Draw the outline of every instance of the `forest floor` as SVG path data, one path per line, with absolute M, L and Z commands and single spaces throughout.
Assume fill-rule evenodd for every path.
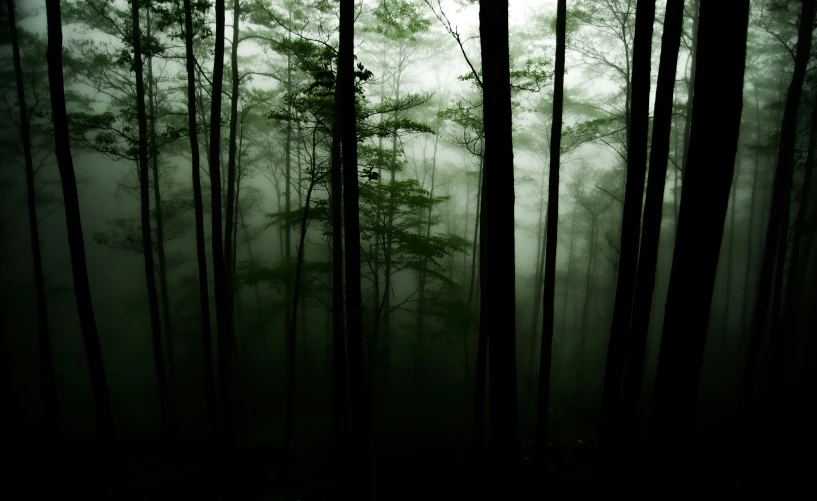
M 51 458 L 57 467 L 47 474 L 47 459 L 38 454 L 17 454 L 15 463 L 4 471 L 6 491 L 18 494 L 5 499 L 56 497 L 95 500 L 145 500 L 168 499 L 298 501 L 341 500 L 330 479 L 341 466 L 330 459 L 326 453 L 326 433 L 315 433 L 311 444 L 302 435 L 295 453 L 284 462 L 279 447 L 262 443 L 236 449 L 228 460 L 231 472 L 217 469 L 205 441 L 177 443 L 173 450 L 161 450 L 149 442 L 141 441 L 120 444 L 119 480 L 114 482 L 99 476 L 104 465 L 95 462 L 78 446 L 67 445 Z M 463 430 L 430 422 L 418 427 L 416 421 L 412 427 L 385 429 L 372 435 L 369 476 L 372 500 L 405 501 L 486 499 L 487 469 L 481 455 L 475 453 L 469 434 Z M 591 438 L 576 435 L 573 430 L 556 428 L 552 433 L 547 489 L 550 499 L 571 500 L 590 498 L 594 467 L 595 446 Z M 530 460 L 532 428 L 520 426 L 520 437 L 525 441 L 520 450 L 522 500 L 542 498 L 533 489 L 533 473 Z M 699 458 L 708 478 L 719 485 L 707 492 L 722 499 L 745 499 L 749 493 L 736 493 L 727 475 L 705 454 Z

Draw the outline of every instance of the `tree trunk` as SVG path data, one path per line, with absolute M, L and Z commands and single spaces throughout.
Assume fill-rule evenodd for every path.
M 482 281 L 481 317 L 486 319 L 482 326 L 489 329 L 489 369 L 493 491 L 497 498 L 512 500 L 519 499 L 519 460 L 517 450 L 518 443 L 516 357 L 514 218 L 514 197 L 512 119 L 509 60 L 508 1 L 492 1 L 480 0 L 480 32 L 483 69 L 484 115 L 484 128 L 486 140 L 485 181 L 484 190 L 485 206 L 490 212 L 482 221 L 486 261 L 481 261 Z
M 218 364 L 220 395 L 222 447 L 229 448 L 232 441 L 232 413 L 233 401 L 232 378 L 232 320 L 230 314 L 231 309 L 229 302 L 230 294 L 229 273 L 225 263 L 222 229 L 220 150 L 221 136 L 221 108 L 222 104 L 224 57 L 224 19 L 225 15 L 224 0 L 216 0 L 215 9 L 216 18 L 214 64 L 213 70 L 210 130 L 210 153 L 209 158 L 212 210 L 212 247 L 218 333 Z
M 756 388 L 756 374 L 763 351 L 763 337 L 767 330 L 769 304 L 772 294 L 772 286 L 776 273 L 780 281 L 775 285 L 776 293 L 781 293 L 783 268 L 781 264 L 785 259 L 789 221 L 788 220 L 794 161 L 798 112 L 812 41 L 812 31 L 815 15 L 815 0 L 803 0 L 793 78 L 788 90 L 781 128 L 777 165 L 774 178 L 773 193 L 766 234 L 748 351 L 741 389 L 738 415 L 742 417 L 741 428 L 743 475 L 751 475 L 748 454 L 750 443 L 755 441 L 750 437 L 751 415 L 759 414 L 768 419 L 772 419 L 770 410 L 763 411 L 758 408 L 754 396 Z M 789 336 L 779 326 L 776 318 L 772 318 L 772 329 L 769 348 L 769 362 L 768 373 L 773 379 L 770 389 L 773 393 L 785 389 L 774 387 L 784 369 L 783 351 Z M 772 394 L 775 405 L 781 403 Z M 780 258 L 775 264 L 775 255 Z
M 694 484 L 688 481 L 693 475 L 691 440 L 695 420 L 697 395 L 715 279 L 730 189 L 732 184 L 740 123 L 749 8 L 749 0 L 735 2 L 710 2 L 702 5 L 699 45 L 698 73 L 695 86 L 689 160 L 684 178 L 680 213 L 673 257 L 655 385 L 653 426 L 648 453 L 646 478 L 653 488 L 687 494 Z
M 195 57 L 193 51 L 193 29 L 191 0 L 184 0 L 185 18 L 185 32 L 188 110 L 188 125 L 191 148 L 193 189 L 196 232 L 196 247 L 198 268 L 199 296 L 201 320 L 204 367 L 204 378 L 205 400 L 211 427 L 215 423 L 216 415 L 215 390 L 215 379 L 212 362 L 212 341 L 209 306 L 209 292 L 204 234 L 203 204 L 200 175 L 200 154 L 196 126 Z
M 308 226 L 309 209 L 313 188 L 318 180 L 316 176 L 315 158 L 313 154 L 313 164 L 311 170 L 312 176 L 305 200 L 304 211 L 301 221 L 299 243 L 297 252 L 294 291 L 290 307 L 292 312 L 290 330 L 287 334 L 288 338 L 287 347 L 287 357 L 290 362 L 287 365 L 286 398 L 286 416 L 285 431 L 284 454 L 288 458 L 291 452 L 291 446 L 294 408 L 295 384 L 295 365 L 291 362 L 295 360 L 296 354 L 296 346 L 297 318 L 301 287 L 301 277 L 303 266 L 305 237 Z
M 35 175 L 32 156 L 28 112 L 26 104 L 23 73 L 16 27 L 16 16 L 14 0 L 7 0 L 9 31 L 12 47 L 17 94 L 17 102 L 20 112 L 20 130 L 25 163 L 27 195 L 27 204 L 36 298 L 38 346 L 41 398 L 42 400 L 42 435 L 46 447 L 45 456 L 50 455 L 50 448 L 56 445 L 59 434 L 59 418 L 57 400 L 56 380 L 51 341 L 40 244 L 39 229 L 36 208 L 36 198 Z
M 75 173 L 71 153 L 64 87 L 63 64 L 63 42 L 61 22 L 60 2 L 46 2 L 48 48 L 46 56 L 48 67 L 49 87 L 55 138 L 55 153 L 60 173 L 65 210 L 67 231 L 71 261 L 74 293 L 76 300 L 95 405 L 98 436 L 106 473 L 116 475 L 118 461 L 113 426 L 110 397 L 95 317 L 89 283 Z
M 132 2 L 133 41 L 136 96 L 139 136 L 139 167 L 142 241 L 144 252 L 144 266 L 146 278 L 152 335 L 153 351 L 157 382 L 162 429 L 165 440 L 170 438 L 171 429 L 170 416 L 170 401 L 165 363 L 156 284 L 150 218 L 150 196 L 147 136 L 147 123 L 145 107 L 145 94 L 142 62 L 139 2 Z
M 792 250 L 789 270 L 790 282 L 786 295 L 783 313 L 783 322 L 792 322 L 794 312 L 802 303 L 802 292 L 805 284 L 806 270 L 809 262 L 801 263 L 801 255 L 808 257 L 807 249 L 802 248 L 803 237 L 806 229 L 807 214 L 809 209 L 812 179 L 815 166 L 815 152 L 817 148 L 817 92 L 812 106 L 811 123 L 809 133 L 807 155 L 806 162 L 804 166 L 804 178 L 799 200 L 798 210 L 795 217 L 792 244 Z M 804 269 L 800 269 L 802 264 Z
M 354 0 L 341 0 L 339 28 L 339 60 L 338 77 L 342 139 L 346 262 L 346 302 L 349 368 L 349 386 L 353 416 L 353 429 L 355 456 L 355 499 L 368 499 L 368 437 L 367 410 L 363 367 L 360 245 L 359 200 L 355 91 L 354 60 Z
M 685 114 L 685 124 L 683 140 L 683 146 L 682 181 L 685 174 L 688 163 L 690 142 L 691 122 L 693 108 L 694 88 L 696 75 L 698 52 L 698 36 L 700 12 L 700 4 L 701 0 L 692 0 L 692 22 L 691 45 L 691 57 L 689 78 L 687 80 L 687 100 Z
M 555 67 L 553 114 L 550 143 L 550 156 L 548 198 L 548 205 L 546 223 L 546 243 L 544 273 L 542 336 L 540 351 L 540 358 L 537 403 L 537 421 L 535 449 L 535 474 L 539 473 L 544 462 L 548 446 L 548 427 L 552 357 L 552 348 L 554 331 L 555 285 L 559 191 L 559 178 L 563 108 L 566 31 L 566 0 L 560 0 L 557 5 L 556 32 L 557 41 Z
M 332 412 L 333 418 L 334 449 L 335 457 L 339 466 L 334 483 L 341 493 L 345 493 L 346 472 L 344 453 L 348 445 L 347 434 L 347 415 L 348 399 L 345 327 L 344 323 L 343 272 L 342 176 L 341 161 L 341 101 L 343 97 L 340 93 L 340 87 L 336 82 L 334 100 L 334 113 L 332 119 L 331 172 L 331 195 L 332 255 L 332 340 L 331 363 Z
M 750 203 L 746 250 L 747 248 L 746 266 L 744 276 L 744 291 L 741 317 L 745 323 L 750 317 L 748 311 L 750 296 L 752 287 L 750 287 L 753 264 L 753 241 L 755 222 L 756 203 L 758 198 L 758 183 L 760 175 L 760 154 L 759 149 L 762 137 L 760 106 L 757 85 L 754 85 L 756 132 L 756 142 L 754 150 L 754 170 Z M 745 324 L 741 326 L 746 328 Z
M 625 425 L 621 420 L 620 410 L 624 372 L 638 261 L 642 207 L 647 157 L 647 146 L 649 127 L 650 70 L 653 27 L 655 15 L 655 0 L 638 0 L 636 10 L 632 86 L 632 114 L 629 124 L 629 135 L 626 188 L 622 215 L 620 248 L 615 299 L 606 360 L 599 435 L 596 487 L 604 490 L 621 488 L 620 469 L 623 465 L 615 453 L 621 445 L 621 427 Z
M 153 178 L 153 189 L 156 227 L 156 254 L 158 258 L 159 290 L 161 302 L 162 326 L 167 353 L 168 381 L 168 393 L 172 394 L 175 378 L 175 361 L 167 281 L 167 269 L 164 248 L 164 231 L 157 144 L 156 131 L 156 125 L 157 107 L 155 102 L 156 96 L 156 87 L 153 80 L 152 63 L 152 53 L 146 56 L 147 62 L 147 77 L 148 87 L 147 92 L 149 117 L 148 118 L 151 174 Z M 146 35 L 149 41 L 151 37 L 151 24 L 150 7 L 146 11 Z
M 669 0 L 666 8 L 657 86 L 647 189 L 644 211 L 644 217 L 633 303 L 633 310 L 623 378 L 621 421 L 622 427 L 620 444 L 625 455 L 622 467 L 629 468 L 634 458 L 632 452 L 637 441 L 638 403 L 642 388 L 643 375 L 653 298 L 658 254 L 670 142 L 673 106 L 673 94 L 683 21 L 684 0 Z M 622 482 L 627 483 L 629 472 L 624 469 Z

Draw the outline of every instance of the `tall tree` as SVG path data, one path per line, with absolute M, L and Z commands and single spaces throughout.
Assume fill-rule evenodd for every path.
M 642 388 L 642 379 L 652 305 L 660 235 L 670 142 L 673 107 L 673 95 L 683 19 L 684 0 L 668 0 L 665 13 L 655 102 L 648 177 L 640 249 L 634 295 L 632 316 L 628 343 L 621 401 L 622 445 L 630 451 L 636 440 L 636 435 L 638 399 Z M 624 466 L 629 466 L 629 457 L 625 457 Z
M 55 141 L 55 153 L 61 178 L 75 295 L 95 403 L 97 426 L 100 446 L 108 471 L 115 473 L 117 461 L 110 397 L 90 290 L 75 173 L 71 154 L 63 75 L 63 40 L 61 22 L 60 2 L 50 0 L 46 5 L 48 48 L 46 56 L 48 65 L 49 87 L 53 118 Z
M 212 98 L 211 103 L 209 172 L 211 181 L 213 270 L 215 285 L 217 327 L 218 331 L 218 365 L 220 396 L 220 413 L 222 438 L 226 447 L 230 443 L 232 430 L 232 319 L 230 313 L 231 309 L 229 303 L 231 295 L 229 290 L 228 271 L 225 262 L 223 246 L 222 229 L 220 149 L 221 135 L 221 114 L 223 86 L 225 11 L 224 0 L 216 0 L 215 7 L 216 28 L 215 33 L 215 50 L 212 83 Z
M 162 430 L 166 436 L 170 431 L 170 421 L 168 384 L 165 363 L 156 282 L 150 219 L 150 183 L 149 179 L 147 119 L 145 105 L 145 94 L 141 45 L 140 12 L 139 1 L 132 1 L 131 6 L 133 29 L 133 44 L 139 140 L 139 169 L 142 245 L 145 250 L 143 254 L 152 332 L 153 355 L 157 380 Z
M 767 226 L 749 345 L 740 394 L 739 411 L 741 418 L 741 440 L 744 448 L 751 442 L 750 435 L 751 416 L 760 413 L 755 411 L 756 374 L 763 351 L 763 338 L 768 329 L 771 319 L 771 336 L 769 348 L 769 375 L 777 383 L 783 371 L 784 356 L 783 352 L 785 343 L 791 337 L 784 329 L 780 329 L 778 314 L 786 254 L 788 245 L 790 197 L 794 167 L 798 117 L 803 85 L 810 56 L 816 4 L 815 0 L 803 0 L 799 23 L 799 29 L 793 76 L 788 90 L 780 132 L 780 137 L 771 204 Z M 743 468 L 749 467 L 748 454 L 742 454 Z M 770 302 L 774 302 L 771 318 L 769 314 Z M 767 410 L 763 417 L 772 416 Z M 776 392 L 784 388 L 775 388 Z M 774 295 L 772 289 L 774 283 Z
M 345 258 L 346 270 L 346 308 L 349 386 L 353 424 L 353 442 L 355 462 L 354 480 L 356 499 L 368 499 L 368 419 L 364 377 L 362 331 L 361 273 L 357 133 L 354 54 L 354 32 L 355 0 L 340 0 L 339 33 L 338 90 L 342 143 Z
M 619 480 L 615 466 L 621 463 L 612 453 L 618 447 L 620 400 L 637 269 L 643 197 L 648 145 L 651 53 L 656 0 L 638 0 L 636 10 L 632 79 L 631 114 L 628 126 L 630 130 L 627 154 L 627 175 L 621 229 L 621 237 L 615 300 L 606 361 L 599 436 L 599 460 L 597 464 L 598 487 L 609 488 L 611 482 Z
M 342 97 L 336 77 L 334 97 L 332 125 L 331 164 L 330 180 L 332 244 L 332 295 L 331 299 L 332 323 L 332 359 L 331 363 L 333 422 L 335 452 L 338 456 L 343 453 L 347 443 L 347 417 L 348 407 L 346 341 L 344 316 L 343 279 L 343 254 L 342 196 L 343 184 L 341 164 L 341 143 L 342 139 L 341 118 L 341 103 Z M 343 482 L 346 476 L 342 466 L 346 463 L 342 460 L 337 462 L 341 467 L 336 482 Z
M 513 500 L 519 498 L 518 481 L 519 467 L 517 450 L 518 424 L 516 365 L 515 302 L 514 210 L 514 183 L 509 41 L 508 0 L 494 1 L 481 0 L 479 16 L 483 77 L 485 152 L 484 182 L 483 191 L 485 210 L 481 225 L 486 259 L 480 262 L 482 287 L 480 314 L 482 329 L 488 329 L 488 350 L 492 452 L 492 489 L 496 497 Z
M 43 435 L 48 446 L 52 445 L 59 432 L 59 421 L 56 384 L 45 288 L 36 204 L 35 175 L 32 155 L 29 120 L 29 113 L 27 108 L 19 43 L 17 33 L 15 5 L 14 0 L 7 0 L 9 31 L 12 47 L 14 68 L 17 92 L 17 102 L 20 112 L 20 130 L 25 163 L 28 214 L 36 299 L 37 323 L 41 397 L 43 404 Z
M 211 425 L 215 422 L 216 417 L 215 388 L 215 379 L 212 362 L 212 342 L 209 297 L 209 291 L 204 233 L 203 203 L 200 174 L 200 155 L 196 119 L 196 87 L 195 82 L 196 60 L 193 49 L 194 36 L 193 15 L 191 0 L 184 0 L 185 46 L 187 78 L 188 126 L 191 148 L 192 181 L 193 185 L 195 221 L 196 231 L 196 248 L 198 268 L 199 296 L 204 367 L 204 373 L 205 397 Z
M 544 273 L 542 342 L 541 340 L 537 404 L 537 427 L 535 459 L 536 472 L 539 473 L 548 442 L 548 422 L 550 403 L 550 385 L 555 315 L 555 285 L 559 188 L 559 177 L 563 112 L 566 33 L 566 0 L 559 0 L 557 6 L 556 29 L 556 47 L 553 113 L 550 143 L 550 154 L 548 200 L 546 223 L 546 243 Z
M 649 445 L 646 476 L 655 488 L 677 492 L 678 488 L 691 489 L 691 470 L 694 466 L 689 445 L 694 427 L 697 395 L 715 279 L 729 195 L 731 189 L 743 101 L 742 97 L 750 0 L 733 2 L 710 2 L 702 4 L 698 39 L 700 46 L 694 96 L 689 160 L 684 179 L 679 217 L 655 385 L 653 426 Z

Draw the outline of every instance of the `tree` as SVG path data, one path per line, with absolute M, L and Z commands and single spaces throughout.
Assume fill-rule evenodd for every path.
M 514 193 L 512 123 L 508 28 L 508 1 L 480 1 L 480 30 L 483 77 L 485 148 L 485 160 L 483 193 L 485 208 L 481 224 L 486 259 L 480 261 L 481 290 L 481 329 L 490 329 L 488 336 L 488 350 L 492 447 L 492 491 L 497 498 L 517 499 L 519 495 L 517 442 L 518 438 L 515 321 Z
M 689 162 L 685 175 L 655 384 L 654 403 L 654 421 L 648 451 L 646 476 L 656 488 L 677 490 L 682 484 L 690 487 L 690 435 L 695 423 L 696 400 L 724 222 L 733 175 L 740 120 L 749 8 L 749 0 L 729 3 L 715 2 L 702 4 L 699 37 L 700 46 L 694 96 Z
M 35 175 L 30 134 L 29 113 L 26 102 L 23 74 L 17 30 L 15 6 L 14 0 L 6 0 L 10 37 L 12 46 L 15 78 L 17 91 L 17 102 L 20 112 L 20 133 L 25 163 L 28 216 L 36 298 L 38 343 L 42 399 L 43 403 L 43 423 L 45 442 L 50 447 L 56 439 L 59 432 L 59 418 L 57 404 L 57 393 L 45 288 L 36 205 Z
M 150 200 L 148 174 L 148 165 L 147 122 L 145 108 L 145 93 L 143 77 L 143 66 L 141 48 L 141 37 L 139 7 L 139 1 L 132 1 L 132 9 L 134 63 L 139 135 L 139 174 L 141 197 L 141 229 L 144 252 L 144 263 L 148 294 L 152 334 L 153 352 L 156 374 L 163 434 L 167 437 L 170 432 L 170 405 L 164 355 L 162 335 L 160 323 L 153 254 L 149 249 L 154 249 L 151 240 L 150 217 Z
M 55 141 L 55 149 L 62 185 L 75 294 L 96 409 L 97 428 L 100 446 L 108 471 L 115 472 L 117 458 L 109 392 L 89 284 L 75 174 L 71 155 L 63 76 L 63 44 L 60 2 L 46 2 L 48 43 L 47 58 Z
M 187 74 L 188 130 L 191 147 L 191 160 L 196 232 L 196 249 L 198 269 L 199 298 L 204 366 L 204 383 L 205 397 L 211 425 L 215 423 L 216 415 L 215 392 L 215 379 L 212 362 L 212 348 L 209 291 L 204 234 L 203 203 L 200 174 L 200 156 L 198 135 L 196 123 L 196 100 L 195 68 L 196 62 L 193 50 L 194 33 L 193 26 L 193 13 L 191 0 L 184 0 L 184 24 L 186 67 Z
M 769 373 L 773 382 L 778 382 L 783 372 L 784 357 L 783 350 L 790 333 L 781 328 L 779 314 L 785 261 L 788 245 L 790 203 L 797 130 L 798 112 L 812 44 L 812 34 L 817 3 L 813 0 L 803 0 L 793 76 L 787 94 L 780 133 L 780 138 L 770 211 L 767 226 L 762 261 L 746 363 L 741 384 L 739 407 L 741 418 L 741 445 L 746 448 L 753 439 L 750 435 L 750 414 L 755 406 L 756 376 L 763 350 L 763 336 L 770 327 L 771 333 L 769 351 Z M 743 475 L 748 475 L 749 463 L 745 452 L 742 457 Z M 772 416 L 770 412 L 765 412 L 764 417 Z M 784 391 L 782 387 L 774 391 Z M 770 300 L 772 305 L 770 314 Z
M 355 97 L 354 34 L 355 0 L 341 0 L 340 7 L 338 71 L 338 91 L 342 144 L 345 257 L 346 269 L 346 305 L 349 387 L 353 425 L 352 433 L 355 463 L 354 478 L 356 499 L 368 499 L 368 442 L 367 407 L 364 377 L 362 335 L 362 312 L 360 274 L 360 240 L 357 133 Z
M 607 489 L 620 478 L 615 466 L 622 463 L 612 457 L 619 444 L 615 437 L 620 437 L 617 430 L 620 425 L 620 400 L 636 277 L 647 153 L 649 122 L 650 74 L 653 27 L 655 13 L 655 0 L 638 0 L 636 8 L 635 32 L 633 54 L 632 90 L 627 151 L 627 175 L 622 218 L 619 260 L 617 270 L 618 274 L 605 370 L 599 437 L 599 461 L 597 465 L 597 487 Z
M 550 385 L 552 360 L 552 348 L 555 320 L 555 287 L 559 190 L 559 173 L 560 165 L 564 86 L 566 31 L 566 0 L 560 0 L 557 5 L 556 32 L 557 43 L 556 48 L 554 96 L 550 151 L 548 203 L 546 225 L 546 243 L 544 273 L 543 310 L 543 325 L 540 358 L 537 404 L 536 469 L 539 473 L 548 440 L 548 422 L 550 403 Z
M 684 0 L 668 0 L 665 13 L 650 152 L 649 167 L 642 233 L 635 286 L 632 315 L 628 340 L 621 399 L 622 446 L 631 451 L 636 440 L 638 399 L 642 389 L 642 381 L 655 282 L 666 178 L 670 144 L 673 96 L 683 20 Z M 625 456 L 624 466 L 629 466 L 629 457 Z
M 224 61 L 224 0 L 217 0 L 215 6 L 216 25 L 215 34 L 215 55 L 212 82 L 212 94 L 210 128 L 210 150 L 209 165 L 211 188 L 213 269 L 215 284 L 216 312 L 218 331 L 218 367 L 220 392 L 221 428 L 223 444 L 226 448 L 232 439 L 232 414 L 233 410 L 232 385 L 232 321 L 230 303 L 232 295 L 229 288 L 228 268 L 225 263 L 222 234 L 220 154 L 221 130 L 221 113 Z

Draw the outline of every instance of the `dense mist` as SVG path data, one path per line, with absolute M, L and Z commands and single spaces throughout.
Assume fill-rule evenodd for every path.
M 508 499 L 774 495 L 787 497 L 807 491 L 813 470 L 817 314 L 817 203 L 813 185 L 817 128 L 815 0 L 517 0 L 216 0 L 6 0 L 0 12 L 0 315 L 5 482 L 11 495 L 66 495 L 97 499 Z

